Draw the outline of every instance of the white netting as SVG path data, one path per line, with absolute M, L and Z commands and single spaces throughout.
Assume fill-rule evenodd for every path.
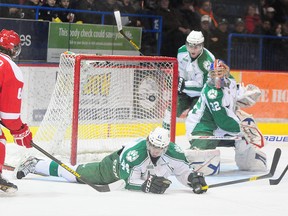
M 146 137 L 154 127 L 161 125 L 165 110 L 172 105 L 173 80 L 178 72 L 174 68 L 176 59 L 172 58 L 156 57 L 106 56 L 62 54 L 60 60 L 59 71 L 54 91 L 48 108 L 44 118 L 33 140 L 50 153 L 65 158 L 75 157 L 71 152 L 71 142 L 77 149 L 77 153 L 78 161 L 86 161 L 98 159 L 100 154 L 114 151 L 120 148 L 128 142 L 140 137 Z M 73 103 L 75 94 L 79 96 L 79 102 Z M 71 137 L 75 137 L 76 143 L 71 141 Z M 79 79 L 79 91 L 77 88 L 77 79 Z M 79 60 L 79 67 L 75 64 Z M 79 112 L 76 111 L 79 104 Z M 79 129 L 74 131 L 75 127 Z

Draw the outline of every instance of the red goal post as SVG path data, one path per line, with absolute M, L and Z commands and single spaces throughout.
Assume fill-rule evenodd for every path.
M 148 56 L 105 56 L 67 53 L 63 53 L 60 58 L 59 71 L 53 94 L 43 120 L 34 138 L 34 142 L 38 144 L 63 160 L 69 159 L 72 165 L 78 162 L 87 162 L 93 160 L 99 160 L 105 155 L 138 138 L 145 138 L 153 128 L 162 125 L 164 114 L 167 109 L 171 110 L 170 127 L 171 141 L 175 141 L 177 94 L 178 76 L 178 66 L 177 59 L 170 57 Z

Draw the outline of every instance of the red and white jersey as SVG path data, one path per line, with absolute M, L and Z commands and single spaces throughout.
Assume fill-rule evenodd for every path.
M 22 97 L 22 91 L 24 83 L 23 74 L 21 70 L 12 60 L 9 56 L 4 54 L 0 52 L 0 118 L 2 122 L 8 129 L 13 130 L 17 130 L 21 127 L 22 123 L 20 117 Z

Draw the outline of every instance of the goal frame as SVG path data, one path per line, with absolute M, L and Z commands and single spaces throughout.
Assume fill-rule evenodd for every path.
M 74 89 L 72 115 L 72 124 L 71 147 L 71 165 L 75 165 L 77 161 L 77 153 L 78 131 L 78 119 L 80 94 L 80 80 L 81 62 L 84 60 L 92 60 L 103 61 L 107 60 L 112 61 L 123 61 L 136 62 L 138 63 L 144 61 L 150 60 L 156 63 L 159 62 L 169 62 L 173 64 L 173 75 L 172 88 L 171 111 L 170 139 L 171 142 L 175 142 L 176 128 L 176 116 L 177 100 L 178 78 L 178 65 L 177 58 L 172 57 L 152 56 L 133 56 L 107 55 L 103 56 L 97 55 L 78 54 L 75 58 L 74 75 Z

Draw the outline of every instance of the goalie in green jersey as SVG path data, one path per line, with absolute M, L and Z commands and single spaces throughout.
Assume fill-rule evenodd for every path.
M 191 162 L 195 170 L 201 171 L 206 175 L 211 175 L 219 173 L 220 165 L 220 151 L 215 147 L 220 146 L 232 146 L 225 141 L 214 139 L 191 139 L 194 136 L 240 136 L 244 139 L 232 141 L 235 147 L 235 161 L 240 170 L 255 171 L 266 171 L 266 154 L 260 150 L 264 145 L 264 140 L 262 134 L 258 129 L 252 116 L 239 109 L 244 104 L 248 106 L 254 104 L 260 95 L 258 88 L 250 84 L 244 92 L 242 87 L 237 86 L 236 82 L 230 74 L 230 69 L 222 60 L 216 59 L 211 65 L 209 70 L 208 79 L 201 92 L 200 97 L 194 107 L 189 113 L 185 123 L 187 136 L 190 138 L 190 149 L 185 151 L 186 159 Z
M 126 180 L 126 189 L 142 191 L 148 193 L 163 194 L 172 182 L 167 178 L 173 174 L 179 182 L 188 187 L 192 188 L 193 192 L 199 194 L 206 192 L 208 188 L 202 173 L 193 171 L 179 146 L 174 143 L 170 142 L 169 131 L 160 127 L 156 127 L 149 135 L 146 139 L 140 139 L 132 143 L 128 144 L 123 148 L 107 156 L 101 161 L 77 165 L 72 168 L 84 178 L 93 184 L 104 185 L 109 184 L 121 179 Z M 76 177 L 53 161 L 49 160 L 39 159 L 31 156 L 20 164 L 16 171 L 18 180 L 31 173 L 42 174 L 42 175 L 63 177 L 70 182 L 78 182 Z

